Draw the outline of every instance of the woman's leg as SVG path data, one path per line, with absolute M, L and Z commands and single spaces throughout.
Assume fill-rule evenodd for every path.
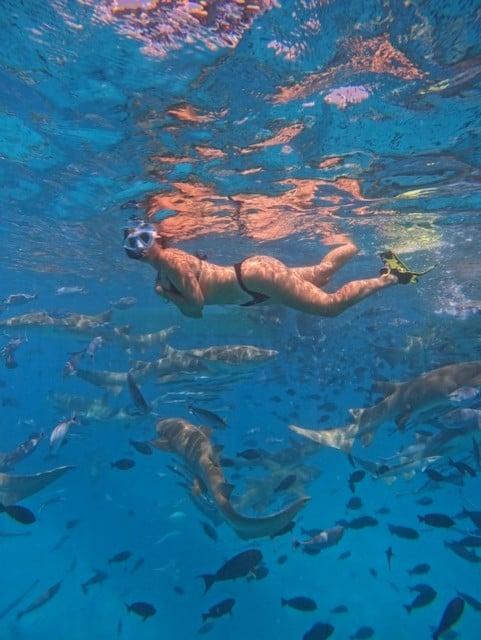
M 386 274 L 375 278 L 353 281 L 344 285 L 337 291 L 333 293 L 326 293 L 316 285 L 301 277 L 296 269 L 290 269 L 278 260 L 263 256 L 254 256 L 242 262 L 242 276 L 244 284 L 251 290 L 267 295 L 272 303 L 282 304 L 303 312 L 323 316 L 337 316 L 346 309 L 383 288 L 399 283 L 397 277 L 391 274 Z
M 323 258 L 319 264 L 308 267 L 301 267 L 291 268 L 292 271 L 304 280 L 313 284 L 318 287 L 325 285 L 339 269 L 351 259 L 358 251 L 357 247 L 352 243 L 348 243 L 332 250 Z

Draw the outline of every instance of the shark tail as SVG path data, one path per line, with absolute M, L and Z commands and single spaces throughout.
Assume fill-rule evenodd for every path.
M 268 516 L 262 517 L 249 517 L 239 514 L 227 500 L 224 504 L 220 505 L 220 509 L 225 519 L 242 539 L 246 540 L 255 538 L 275 536 L 280 531 L 287 526 L 302 508 L 306 505 L 310 498 L 306 496 L 297 500 L 283 509 Z
M 342 450 L 346 453 L 350 453 L 360 426 L 356 422 L 346 426 L 331 429 L 319 430 L 312 430 L 306 429 L 293 425 L 289 425 L 290 430 L 298 434 L 322 445 Z

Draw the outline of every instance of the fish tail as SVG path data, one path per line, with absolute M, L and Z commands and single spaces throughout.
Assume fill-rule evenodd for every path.
M 215 580 L 215 574 L 203 574 L 199 576 L 197 576 L 204 580 L 205 589 L 204 593 L 206 593 L 211 587 L 214 584 Z
M 411 605 L 403 605 L 407 612 L 407 613 L 411 613 L 412 607 Z
M 86 585 L 87 584 L 81 584 L 81 588 L 84 595 L 87 595 L 88 593 L 88 589 Z
M 203 614 L 201 614 L 202 622 L 204 622 L 209 618 L 208 614 L 201 613 Z
M 281 598 L 281 606 L 283 607 L 287 605 L 287 600 L 285 598 Z
M 355 438 L 359 430 L 359 426 L 355 423 L 345 426 L 331 429 L 313 430 L 306 429 L 293 425 L 289 425 L 290 430 L 298 434 L 322 445 L 342 450 L 346 453 L 350 452 L 354 443 Z

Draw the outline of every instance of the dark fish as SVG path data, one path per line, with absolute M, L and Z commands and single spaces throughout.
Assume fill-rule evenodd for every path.
M 36 599 L 25 609 L 21 611 L 17 614 L 17 619 L 21 619 L 25 615 L 30 612 L 42 606 L 52 599 L 57 593 L 61 587 L 62 581 L 59 581 L 49 588 L 44 592 Z
M 438 638 L 455 625 L 461 617 L 464 610 L 465 602 L 460 596 L 454 598 L 449 602 L 444 611 L 440 622 L 434 631 L 432 636 L 433 640 L 438 640 Z
M 81 588 L 84 595 L 88 595 L 88 588 L 94 585 L 103 583 L 108 577 L 108 575 L 104 570 L 94 569 L 94 574 L 85 582 L 81 584 Z
M 301 611 L 308 612 L 313 611 L 317 609 L 317 605 L 315 601 L 308 597 L 302 596 L 297 596 L 289 599 L 281 598 L 281 607 L 288 606 L 294 609 Z
M 334 631 L 334 628 L 331 624 L 318 622 L 311 627 L 303 636 L 303 640 L 327 640 L 331 636 Z
M 355 485 L 361 481 L 366 475 L 366 471 L 358 469 L 350 474 L 348 482 L 350 488 L 353 493 L 355 492 Z
M 218 569 L 215 574 L 203 574 L 199 576 L 204 580 L 205 588 L 206 593 L 215 582 L 235 579 L 247 576 L 262 561 L 263 556 L 261 551 L 256 549 L 249 549 L 238 554 L 231 558 Z
M 455 521 L 450 517 L 444 514 L 436 513 L 430 513 L 423 515 L 418 515 L 418 520 L 430 526 L 441 528 L 448 528 L 454 525 Z
M 275 492 L 279 492 L 284 491 L 290 488 L 295 482 L 297 478 L 296 474 L 289 474 L 279 482 L 279 484 L 275 487 L 273 491 Z
M 322 550 L 338 543 L 344 535 L 344 526 L 337 526 L 324 530 L 323 530 L 305 541 L 293 540 L 293 548 L 302 547 L 302 550 L 307 553 L 316 554 Z
M 375 513 L 377 515 L 386 515 L 390 513 L 391 511 L 389 507 L 385 506 L 383 506 L 376 510 Z
M 456 544 L 461 545 L 467 547 L 481 547 L 481 536 L 476 536 L 470 535 L 472 536 L 467 536 L 455 542 Z
M 213 623 L 211 622 L 207 622 L 204 624 L 198 629 L 197 634 L 198 635 L 203 635 L 211 631 L 214 627 Z
M 471 563 L 477 563 L 481 562 L 481 557 L 476 552 L 471 549 L 466 548 L 466 547 L 455 542 L 449 542 L 445 541 L 445 546 L 451 550 L 457 555 L 463 559 Z
M 445 480 L 445 477 L 441 473 L 434 469 L 427 467 L 424 471 L 425 474 L 432 480 L 436 482 L 441 482 Z
M 338 605 L 332 609 L 330 611 L 331 614 L 340 614 L 347 613 L 348 611 L 348 607 L 344 605 L 340 604 L 341 605 Z
M 143 396 L 130 371 L 127 374 L 127 386 L 133 402 L 136 408 L 143 414 L 147 414 L 151 412 L 151 407 L 148 405 Z
M 457 594 L 466 602 L 477 612 L 481 612 L 481 602 L 472 596 L 464 592 L 457 590 Z
M 228 598 L 212 606 L 207 613 L 201 613 L 203 623 L 210 618 L 219 618 L 227 614 L 232 615 L 232 609 L 235 604 L 235 600 L 232 598 Z
M 356 496 L 353 496 L 346 504 L 346 508 L 353 510 L 357 510 L 361 508 L 362 508 L 363 504 L 361 498 Z
M 386 551 L 385 551 L 387 559 L 389 570 L 391 570 L 391 561 L 392 557 L 396 554 L 394 554 L 391 546 L 390 545 Z
M 4 505 L 0 503 L 0 513 L 6 513 L 13 519 L 20 523 L 25 525 L 34 523 L 36 520 L 35 515 L 28 509 L 20 505 Z
M 130 573 L 131 574 L 135 573 L 144 563 L 144 559 L 143 557 L 139 557 L 131 568 Z
M 140 441 L 130 440 L 129 443 L 132 446 L 140 453 L 144 455 L 151 455 L 153 450 L 152 449 L 152 448 L 148 443 L 144 441 Z
M 466 463 L 462 461 L 455 461 L 449 457 L 448 461 L 449 465 L 455 468 L 463 475 L 468 475 L 471 477 L 476 477 L 476 472 L 472 467 Z
M 241 457 L 245 459 L 246 460 L 255 460 L 260 458 L 263 456 L 263 452 L 260 449 L 250 448 L 237 453 L 237 457 Z
M 180 586 L 178 585 L 174 585 L 173 589 L 176 594 L 180 596 L 184 595 L 185 593 L 184 589 Z
M 215 542 L 217 542 L 218 538 L 218 534 L 217 531 L 214 526 L 213 527 L 210 523 L 203 521 L 200 522 L 200 523 L 204 532 L 205 532 L 207 536 Z
M 350 640 L 366 640 L 370 638 L 374 635 L 374 631 L 371 627 L 367 626 L 360 626 L 354 634 L 350 636 Z
M 340 560 L 343 560 L 349 558 L 351 555 L 351 551 L 346 551 L 342 553 L 338 556 L 339 561 Z
M 368 527 L 378 526 L 378 520 L 371 516 L 360 516 L 349 521 L 345 524 L 346 528 L 350 528 L 356 530 Z
M 68 529 L 69 530 L 74 528 L 82 521 L 78 518 L 74 519 L 72 519 L 67 521 L 66 524 L 66 529 Z
M 407 612 L 409 613 L 415 608 L 420 608 L 429 605 L 437 597 L 437 593 L 431 586 L 427 585 L 423 585 L 422 589 L 418 590 L 418 593 L 414 599 L 411 603 L 407 605 L 403 605 Z
M 470 511 L 464 508 L 463 510 L 463 514 L 468 516 L 478 529 L 481 529 L 481 511 Z
M 421 563 L 416 565 L 411 569 L 407 571 L 410 576 L 413 575 L 421 575 L 425 574 L 429 572 L 431 568 L 429 564 L 425 563 Z
M 416 500 L 416 504 L 422 506 L 428 506 L 432 504 L 433 503 L 433 499 L 429 496 L 424 496 Z
M 109 464 L 113 468 L 115 468 L 121 470 L 128 470 L 132 468 L 135 464 L 135 461 L 131 459 L 126 458 L 122 458 L 115 461 Z
M 108 564 L 114 563 L 118 563 L 123 562 L 127 560 L 131 557 L 132 553 L 128 550 L 124 550 L 116 554 L 110 558 L 108 560 Z
M 288 556 L 284 554 L 282 554 L 277 558 L 277 562 L 279 565 L 283 565 L 287 562 L 288 558 Z
M 215 413 L 209 410 L 196 406 L 189 402 L 188 407 L 189 412 L 199 418 L 206 425 L 216 429 L 227 429 L 227 422 L 223 418 L 219 416 Z
M 419 538 L 419 533 L 415 529 L 408 527 L 400 525 L 396 525 L 388 523 L 388 526 L 390 533 L 404 539 L 408 539 L 413 540 Z
M 128 613 L 133 612 L 143 619 L 143 621 L 152 616 L 157 612 L 154 606 L 148 603 L 144 602 L 135 602 L 129 605 L 125 603 Z

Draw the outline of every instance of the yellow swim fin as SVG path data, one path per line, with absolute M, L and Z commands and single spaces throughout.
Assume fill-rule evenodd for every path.
M 386 274 L 390 273 L 398 277 L 399 283 L 403 284 L 414 283 L 418 282 L 418 278 L 430 272 L 437 265 L 433 265 L 423 271 L 417 272 L 412 271 L 393 251 L 389 250 L 379 254 L 385 266 L 380 270 L 380 274 Z

